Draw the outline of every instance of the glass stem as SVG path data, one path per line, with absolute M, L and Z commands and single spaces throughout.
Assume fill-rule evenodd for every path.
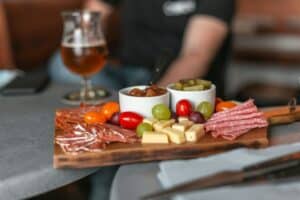
M 81 101 L 84 103 L 86 103 L 87 99 L 88 101 L 89 99 L 94 97 L 95 96 L 91 93 L 93 93 L 91 81 L 88 77 L 83 77 L 83 86 L 81 92 L 80 91 Z

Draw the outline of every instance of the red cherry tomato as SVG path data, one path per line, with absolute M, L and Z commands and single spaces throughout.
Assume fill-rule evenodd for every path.
M 87 112 L 84 116 L 84 120 L 87 124 L 91 124 L 100 123 L 102 124 L 106 122 L 106 117 L 102 114 L 98 112 L 90 111 L 92 112 Z
M 227 110 L 236 106 L 237 104 L 233 102 L 229 101 L 225 101 L 218 103 L 216 106 L 216 111 L 219 112 Z
M 177 116 L 187 116 L 193 111 L 191 103 L 187 100 L 185 99 L 180 100 L 178 103 L 177 101 L 176 108 L 176 112 Z
M 143 117 L 140 115 L 136 113 L 132 112 L 122 112 L 121 114 L 120 112 L 119 120 L 121 127 L 128 129 L 136 129 L 137 126 L 143 121 Z

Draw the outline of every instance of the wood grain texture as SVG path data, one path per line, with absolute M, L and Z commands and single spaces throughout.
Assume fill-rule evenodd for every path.
M 65 154 L 57 144 L 55 144 L 54 161 L 54 168 L 78 168 L 106 166 L 150 161 L 161 160 L 181 159 L 194 158 L 203 156 L 209 152 L 216 152 L 223 151 L 239 147 L 251 147 L 256 148 L 265 147 L 268 145 L 267 132 L 267 128 L 261 128 L 259 129 L 255 129 L 236 140 L 232 141 L 228 141 L 220 138 L 216 139 L 209 135 L 207 135 L 197 143 L 187 143 L 179 145 L 175 144 L 168 144 L 164 145 L 160 144 L 126 144 L 118 143 L 107 145 L 107 148 L 101 152 L 93 153 L 87 152 L 76 155 L 71 155 Z M 56 134 L 61 134 L 61 132 L 57 129 Z
M 108 145 L 106 149 L 101 152 L 94 153 L 88 152 L 81 153 L 77 155 L 73 155 L 65 154 L 57 144 L 54 144 L 53 168 L 80 168 L 95 167 L 116 165 L 143 162 L 164 160 L 181 159 L 186 159 L 199 157 L 240 147 L 262 148 L 268 146 L 267 132 L 267 128 L 261 128 L 259 129 L 255 129 L 233 141 L 224 140 L 220 138 L 216 139 L 209 135 L 207 135 L 198 142 L 196 143 L 187 143 L 179 145 L 175 144 L 168 144 L 164 145 L 160 144 L 128 144 L 116 143 Z M 61 134 L 61 130 L 56 130 L 55 135 Z

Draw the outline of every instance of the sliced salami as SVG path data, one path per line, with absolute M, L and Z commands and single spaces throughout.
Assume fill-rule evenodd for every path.
M 213 120 L 208 120 L 206 123 L 206 125 L 218 124 L 220 123 L 232 121 L 243 120 L 255 118 L 261 118 L 265 115 L 261 112 L 254 112 L 254 113 L 239 115 L 231 115 L 227 117 L 220 118 Z
M 204 126 L 207 133 L 208 131 L 214 138 L 221 137 L 227 140 L 233 140 L 255 128 L 260 128 L 268 126 L 268 121 L 264 118 L 263 113 L 259 112 L 252 99 L 250 99 L 244 103 L 231 109 L 221 112 L 214 114 L 212 118 L 206 122 Z
M 257 107 L 253 106 L 255 107 L 251 107 L 239 110 L 233 110 L 230 112 L 224 113 L 220 115 L 218 115 L 216 118 L 213 114 L 213 117 L 208 121 L 214 121 L 223 120 L 229 117 L 234 116 L 246 115 L 258 112 L 258 111 Z M 219 112 L 221 113 L 223 112 Z M 216 113 L 218 114 L 220 113 L 218 113 Z
M 251 107 L 256 107 L 254 103 L 254 100 L 252 99 L 250 99 L 245 102 L 230 109 L 217 113 L 215 113 L 213 117 L 210 119 L 213 119 L 217 117 L 226 115 L 228 113 L 239 110 L 243 110 Z
M 263 118 L 259 117 L 260 118 L 253 118 L 241 120 L 235 120 L 218 123 L 209 124 L 205 124 L 205 130 L 208 131 L 217 130 L 221 130 L 225 128 L 232 128 L 241 126 L 250 125 L 254 126 L 256 124 L 265 124 L 266 122 L 267 121 Z

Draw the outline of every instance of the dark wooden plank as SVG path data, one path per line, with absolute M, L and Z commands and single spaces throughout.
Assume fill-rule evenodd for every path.
M 69 155 L 64 153 L 59 146 L 55 144 L 54 151 L 54 168 L 79 168 L 94 167 L 115 165 L 142 162 L 162 160 L 181 159 L 194 158 L 207 155 L 209 153 L 223 151 L 239 147 L 246 147 L 259 148 L 268 146 L 267 132 L 267 128 L 261 128 L 259 129 L 255 129 L 248 133 L 233 141 L 228 141 L 220 138 L 216 139 L 208 135 L 203 138 L 197 143 L 188 143 L 179 145 L 175 144 L 169 144 L 165 145 L 157 144 L 127 144 L 117 143 L 108 145 L 106 149 L 102 152 L 92 153 L 88 152 L 75 155 Z M 58 129 L 55 134 L 62 134 Z

